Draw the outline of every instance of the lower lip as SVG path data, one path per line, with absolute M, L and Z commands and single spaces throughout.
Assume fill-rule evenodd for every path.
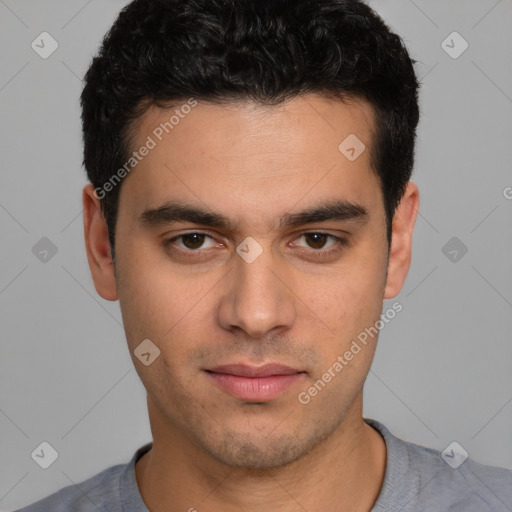
M 237 398 L 245 401 L 260 402 L 271 400 L 275 398 L 298 382 L 303 380 L 305 375 L 302 373 L 298 373 L 283 375 L 274 375 L 266 377 L 244 377 L 221 373 L 207 372 L 208 376 L 213 379 L 216 384 L 227 393 Z

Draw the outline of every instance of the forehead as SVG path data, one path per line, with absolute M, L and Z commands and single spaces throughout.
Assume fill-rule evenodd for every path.
M 372 168 L 371 159 L 374 125 L 372 107 L 362 100 L 341 101 L 311 94 L 300 96 L 279 105 L 270 106 L 248 101 L 216 104 L 186 99 L 174 102 L 168 109 L 152 106 L 132 124 L 131 149 L 136 151 L 145 146 L 153 146 L 125 179 L 122 196 L 130 196 L 139 213 L 145 208 L 154 207 L 171 199 L 187 199 L 213 207 L 236 208 L 270 209 L 274 201 L 290 206 L 295 202 L 302 201 L 301 206 L 307 206 L 308 200 L 349 198 L 360 203 L 375 200 L 380 193 L 379 182 Z
M 275 105 L 267 105 L 247 100 L 215 103 L 189 98 L 174 101 L 165 108 L 151 105 L 132 124 L 129 131 L 134 149 L 144 142 L 146 136 L 151 136 L 159 143 L 171 143 L 170 139 L 181 140 L 185 139 L 197 149 L 201 147 L 214 145 L 224 154 L 236 154 L 238 149 L 244 146 L 244 140 L 264 145 L 268 150 L 285 151 L 291 147 L 298 152 L 301 140 L 308 143 L 304 148 L 304 153 L 311 154 L 313 143 L 323 152 L 329 145 L 336 150 L 340 140 L 351 134 L 358 135 L 369 147 L 373 139 L 374 119 L 374 108 L 364 99 L 348 97 L 343 100 L 322 96 L 317 94 L 305 94 Z M 238 146 L 231 146 L 229 142 L 238 142 Z

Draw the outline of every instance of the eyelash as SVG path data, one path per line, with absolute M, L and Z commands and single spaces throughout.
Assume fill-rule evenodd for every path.
M 299 239 L 307 235 L 317 234 L 322 235 L 326 235 L 329 239 L 333 240 L 337 243 L 328 250 L 317 249 L 305 249 L 312 258 L 320 259 L 341 251 L 345 247 L 349 246 L 349 241 L 345 238 L 320 231 L 309 231 L 301 234 L 298 238 Z M 197 231 L 184 233 L 164 241 L 164 246 L 172 252 L 178 252 L 187 257 L 195 258 L 200 253 L 201 249 L 187 249 L 177 248 L 174 244 L 175 241 L 187 236 L 196 234 L 201 235 L 214 240 L 214 237 L 206 233 Z

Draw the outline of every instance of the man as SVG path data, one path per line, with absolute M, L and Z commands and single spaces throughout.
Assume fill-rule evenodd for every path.
M 97 293 L 106 300 L 119 300 L 131 357 L 146 390 L 153 441 L 137 450 L 128 464 L 109 468 L 76 487 L 71 486 L 23 510 L 36 511 L 305 511 L 512 511 L 512 472 L 467 461 L 449 466 L 439 452 L 397 439 L 378 421 L 362 418 L 362 389 L 372 361 L 380 326 L 401 309 L 397 301 L 383 313 L 383 300 L 394 298 L 400 291 L 410 265 L 412 235 L 419 204 L 418 187 L 410 181 L 418 117 L 417 79 L 404 44 L 367 5 L 357 0 L 286 1 L 212 0 L 135 0 L 121 12 L 87 74 L 83 96 L 84 164 L 91 182 L 83 191 L 85 240 L 89 264 Z

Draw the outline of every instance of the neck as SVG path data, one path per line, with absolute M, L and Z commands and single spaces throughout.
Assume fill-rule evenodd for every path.
M 183 435 L 168 427 L 148 399 L 153 437 L 153 448 L 137 461 L 135 469 L 137 484 L 144 501 L 151 512 L 208 510 L 212 512 L 234 512 L 241 509 L 251 512 L 263 512 L 274 508 L 284 512 L 302 510 L 312 512 L 323 511 L 327 508 L 360 512 L 369 512 L 378 497 L 384 477 L 386 461 L 386 449 L 384 441 L 378 432 L 364 422 L 362 415 L 362 395 L 354 403 L 343 421 L 335 431 L 311 450 L 306 456 L 284 467 L 260 469 L 230 467 L 212 458 Z

